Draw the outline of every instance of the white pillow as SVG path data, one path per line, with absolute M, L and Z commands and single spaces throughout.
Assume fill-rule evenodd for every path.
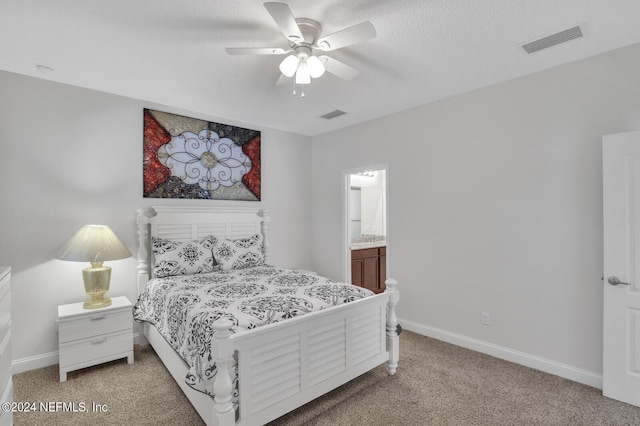
M 213 251 L 214 257 L 217 264 L 221 265 L 222 270 L 241 269 L 253 266 L 264 265 L 263 243 L 261 235 L 257 234 L 250 237 L 231 240 L 227 239 L 219 239 L 215 245 Z
M 155 238 L 152 239 L 152 250 L 155 258 L 154 273 L 154 277 L 165 277 L 169 276 L 199 274 L 213 272 L 216 264 L 212 251 L 217 239 L 213 235 L 200 240 L 196 240 L 184 242 L 178 242 Z

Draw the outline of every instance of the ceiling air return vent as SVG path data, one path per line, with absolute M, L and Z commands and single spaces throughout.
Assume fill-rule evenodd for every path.
M 335 110 L 322 116 L 320 117 L 323 118 L 328 119 L 332 119 L 342 115 L 347 114 L 343 111 L 339 110 Z
M 581 37 L 584 36 L 579 25 L 573 27 L 563 31 L 521 45 L 525 51 L 529 54 Z

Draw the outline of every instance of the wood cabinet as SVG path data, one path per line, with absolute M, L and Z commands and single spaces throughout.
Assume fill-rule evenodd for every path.
M 105 308 L 89 309 L 83 309 L 83 302 L 58 306 L 59 364 L 60 382 L 66 381 L 68 372 L 109 361 L 126 357 L 130 365 L 134 362 L 133 345 L 133 329 L 132 306 L 126 297 L 114 297 L 111 305 Z
M 2 397 L 1 401 L 4 403 L 9 403 L 13 401 L 13 391 L 11 366 L 12 362 L 11 339 L 11 302 L 10 279 L 10 267 L 4 267 L 0 266 L 0 393 Z M 11 425 L 13 420 L 11 411 L 3 410 L 0 413 L 0 425 Z
M 385 291 L 386 269 L 386 247 L 376 247 L 351 251 L 351 264 L 352 284 L 367 288 L 375 293 L 379 293 Z

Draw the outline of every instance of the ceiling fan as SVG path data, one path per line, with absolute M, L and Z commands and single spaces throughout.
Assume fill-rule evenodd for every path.
M 376 31 L 372 24 L 367 21 L 322 37 L 322 27 L 317 21 L 306 18 L 295 18 L 287 4 L 276 2 L 268 2 L 263 4 L 289 42 L 289 48 L 270 47 L 258 48 L 225 48 L 226 52 L 231 55 L 242 55 L 246 54 L 261 55 L 284 55 L 290 53 L 280 64 L 279 68 L 282 74 L 277 84 L 282 84 L 285 77 L 295 77 L 294 84 L 307 85 L 311 83 L 311 78 L 317 78 L 323 75 L 325 70 L 345 80 L 351 80 L 359 74 L 358 70 L 329 56 L 322 54 L 371 39 L 376 38 Z M 305 97 L 303 89 L 301 96 Z

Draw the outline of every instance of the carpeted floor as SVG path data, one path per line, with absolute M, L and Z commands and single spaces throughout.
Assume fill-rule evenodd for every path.
M 14 401 L 36 403 L 36 411 L 18 413 L 14 413 L 14 425 L 48 425 L 56 426 L 79 425 L 203 425 L 202 421 L 153 350 L 150 346 L 134 346 L 135 363 L 131 365 L 124 359 L 68 373 L 66 382 L 60 384 L 57 365 L 14 375 Z M 65 412 L 63 407 L 47 412 L 39 408 L 41 402 L 48 406 L 55 402 L 74 403 L 76 409 L 80 410 L 80 403 L 84 404 L 86 412 Z M 106 406 L 107 412 L 93 411 L 93 404 Z
M 389 378 L 383 365 L 336 390 L 274 421 L 270 425 L 578 425 L 640 425 L 640 409 L 602 396 L 600 390 L 405 331 L 401 335 L 401 355 L 398 374 Z M 59 384 L 57 365 L 14 375 L 14 401 L 49 402 L 84 403 L 89 413 L 39 412 L 14 413 L 14 425 L 202 425 L 200 419 L 151 348 L 135 347 L 136 362 L 130 366 L 123 360 L 69 373 L 67 382 Z M 107 412 L 91 412 L 93 403 L 107 406 Z

